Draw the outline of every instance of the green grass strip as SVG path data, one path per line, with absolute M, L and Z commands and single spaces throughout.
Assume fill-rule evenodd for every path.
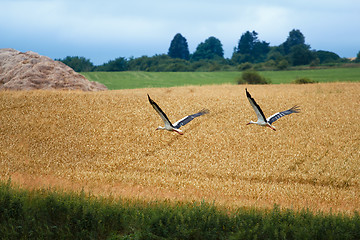
M 105 84 L 110 90 L 123 89 L 127 89 L 155 87 L 170 87 L 194 85 L 231 84 L 236 84 L 237 79 L 241 77 L 242 72 L 158 72 L 145 72 L 127 71 L 125 72 L 83 72 L 81 74 L 91 81 L 95 81 Z M 356 82 L 360 81 L 360 68 L 333 68 L 329 69 L 303 70 L 273 71 L 259 71 L 260 75 L 270 80 L 272 84 L 287 84 L 299 78 L 307 78 L 319 82 Z
M 207 203 L 192 203 L 148 202 L 124 200 L 116 200 L 108 198 L 99 198 L 80 193 L 71 193 L 54 190 L 25 190 L 12 186 L 10 182 L 0 184 L 0 233 L 1 239 L 360 239 L 360 216 L 356 211 L 353 215 L 337 214 L 313 213 L 307 210 L 300 211 L 282 210 L 277 206 L 269 210 L 262 210 L 243 208 L 229 212 Z

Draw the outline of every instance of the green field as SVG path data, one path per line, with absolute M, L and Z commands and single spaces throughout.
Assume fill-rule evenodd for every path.
M 128 72 L 83 72 L 81 74 L 91 81 L 96 81 L 105 84 L 110 90 L 119 89 L 128 89 L 154 87 L 168 87 L 192 85 L 201 85 L 222 84 L 226 83 L 235 84 L 237 79 L 241 76 L 241 72 L 139 72 L 132 71 Z M 270 79 L 273 84 L 278 84 L 291 83 L 294 79 L 306 77 L 319 82 L 355 82 L 360 81 L 360 68 L 334 68 L 330 69 L 303 70 L 275 71 L 260 71 L 259 73 L 266 78 Z

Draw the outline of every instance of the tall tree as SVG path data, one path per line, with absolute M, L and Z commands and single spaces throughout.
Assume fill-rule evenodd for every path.
M 291 60 L 292 65 L 296 66 L 299 65 L 305 65 L 309 64 L 314 60 L 316 59 L 316 53 L 310 50 L 305 44 L 303 45 L 299 44 L 292 47 L 288 56 L 290 57 L 290 62 Z
M 197 61 L 197 60 L 206 59 L 212 59 L 214 60 L 219 59 L 223 59 L 224 57 L 224 53 L 221 41 L 215 37 L 211 36 L 203 42 L 198 45 L 196 49 L 196 50 L 192 56 L 192 60 Z
M 360 50 L 357 54 L 357 56 L 355 60 L 355 62 L 360 62 Z
M 247 31 L 241 37 L 238 43 L 238 48 L 237 46 L 236 52 L 242 54 L 251 54 L 255 45 L 256 41 L 258 41 L 257 39 L 257 35 L 258 35 L 255 31 L 251 32 Z
M 259 62 L 264 60 L 266 55 L 269 51 L 270 50 L 269 43 L 268 43 L 264 41 L 260 41 L 257 37 L 258 33 L 254 31 L 250 32 L 251 31 L 248 31 L 243 34 L 242 35 L 238 43 L 238 45 L 234 52 L 233 56 L 233 60 L 238 63 L 245 62 Z
M 296 46 L 297 45 L 305 45 L 305 38 L 301 31 L 297 29 L 293 29 L 293 30 L 289 32 L 289 35 L 286 40 L 283 44 L 283 46 L 285 54 L 289 54 L 292 47 Z
M 316 53 L 310 50 L 310 45 L 305 44 L 305 38 L 301 31 L 297 29 L 293 29 L 293 30 L 289 32 L 289 35 L 284 43 L 279 46 L 283 51 L 284 55 L 286 55 L 290 61 L 292 65 L 305 65 L 310 63 L 314 60 L 316 59 Z
M 172 40 L 168 51 L 168 55 L 173 58 L 178 58 L 182 59 L 189 60 L 190 53 L 189 52 L 187 41 L 180 33 L 177 33 Z

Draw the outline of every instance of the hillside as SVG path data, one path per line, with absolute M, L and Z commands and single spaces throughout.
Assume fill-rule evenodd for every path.
M 48 186 L 76 190 L 90 191 L 95 194 L 147 199 L 194 200 L 203 200 L 231 207 L 245 206 L 270 207 L 275 203 L 292 208 L 308 208 L 315 210 L 352 212 L 360 209 L 360 173 L 359 164 L 360 154 L 359 103 L 360 83 L 329 83 L 328 84 L 248 86 L 229 85 L 194 87 L 161 88 L 91 92 L 32 91 L 24 92 L 0 92 L 0 174 L 5 181 L 10 177 L 13 182 L 25 187 L 41 187 Z M 284 110 L 296 104 L 301 106 L 301 113 L 287 116 L 274 123 L 277 130 L 244 124 L 256 117 L 245 96 L 245 86 L 262 107 L 266 116 L 280 110 Z M 154 130 L 163 123 L 146 99 L 147 92 L 158 103 L 173 122 L 205 107 L 210 110 L 210 114 L 198 118 L 182 128 L 184 135 Z

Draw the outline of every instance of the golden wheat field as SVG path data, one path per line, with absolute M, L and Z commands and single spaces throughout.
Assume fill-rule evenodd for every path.
M 275 203 L 292 209 L 307 208 L 313 210 L 351 212 L 360 210 L 360 83 L 328 83 L 327 84 L 247 86 L 242 85 L 198 86 L 93 92 L 51 91 L 0 91 L 0 169 L 1 179 L 6 180 L 10 177 L 12 182 L 24 187 L 51 187 L 74 190 L 85 190 L 97 195 L 153 200 L 188 201 L 206 201 L 228 207 L 252 206 L 262 208 L 272 207 Z M 301 106 L 301 113 L 285 116 L 273 124 L 277 131 L 255 125 L 245 125 L 249 120 L 256 120 L 256 116 L 245 95 L 245 86 L 268 116 L 278 111 L 285 110 L 296 104 Z M 197 118 L 182 128 L 184 135 L 166 131 L 154 131 L 163 122 L 148 102 L 147 93 L 155 100 L 173 122 L 206 107 L 211 113 Z

